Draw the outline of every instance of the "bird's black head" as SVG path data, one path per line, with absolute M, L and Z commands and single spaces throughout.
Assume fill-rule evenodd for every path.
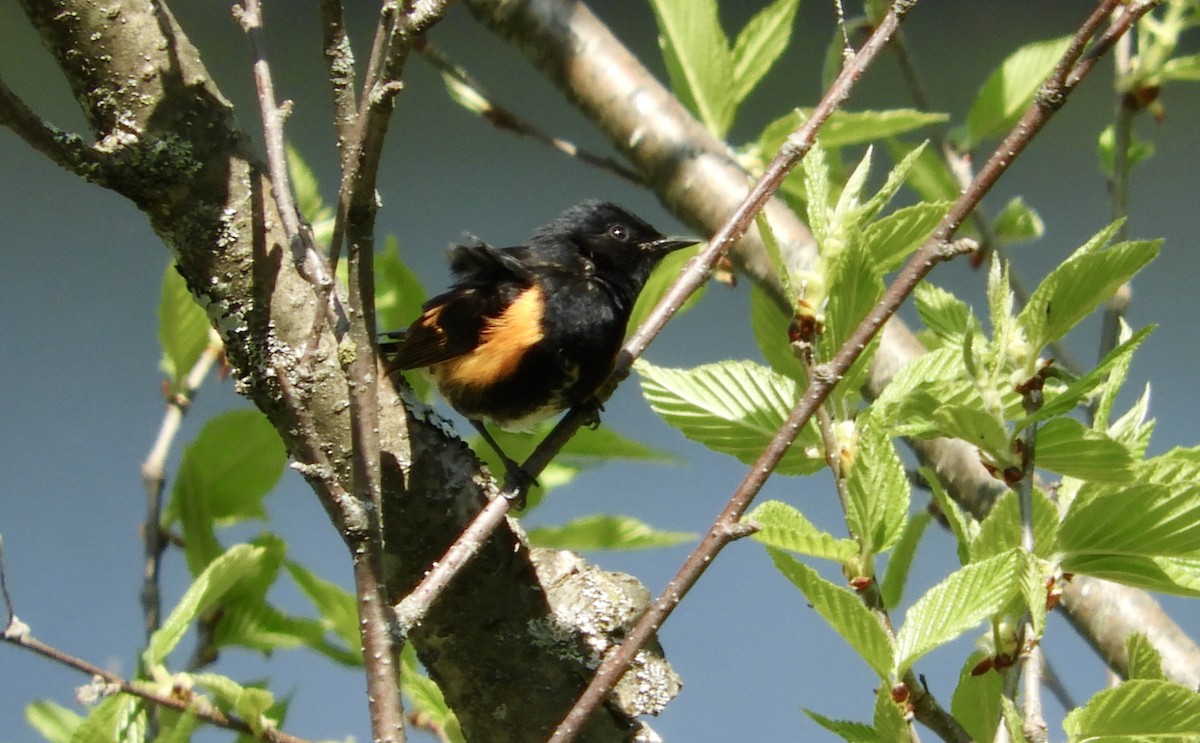
M 614 203 L 588 200 L 574 206 L 565 211 L 552 222 L 538 230 L 533 239 L 535 246 L 568 245 L 576 249 L 595 266 L 597 275 L 609 280 L 617 280 L 631 290 L 634 298 L 641 289 L 652 270 L 665 255 L 677 249 L 696 244 L 697 239 L 666 237 L 645 221 Z

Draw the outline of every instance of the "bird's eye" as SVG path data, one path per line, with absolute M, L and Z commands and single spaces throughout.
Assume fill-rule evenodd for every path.
M 626 242 L 630 236 L 630 231 L 628 227 L 622 224 L 616 224 L 609 226 L 607 233 L 609 237 L 621 242 Z

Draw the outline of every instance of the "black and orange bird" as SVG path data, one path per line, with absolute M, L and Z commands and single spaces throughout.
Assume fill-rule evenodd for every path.
M 449 290 L 430 299 L 408 330 L 383 334 L 382 351 L 390 354 L 387 371 L 424 369 L 450 405 L 468 419 L 500 455 L 511 475 L 525 475 L 503 452 L 482 424 L 488 420 L 504 430 L 527 430 L 538 422 L 590 399 L 613 369 L 633 306 L 653 268 L 671 251 L 698 243 L 697 239 L 666 237 L 646 222 L 616 204 L 584 200 L 534 232 L 528 244 L 498 249 L 477 239 L 450 248 L 450 267 L 455 279 Z

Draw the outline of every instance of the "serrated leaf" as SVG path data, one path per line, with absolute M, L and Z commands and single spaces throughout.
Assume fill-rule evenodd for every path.
M 909 519 L 894 546 L 888 560 L 884 577 L 880 585 L 880 594 L 886 608 L 893 611 L 902 600 L 904 590 L 918 545 L 927 527 L 932 521 L 932 515 L 926 510 L 922 510 Z
M 891 200 L 908 179 L 909 174 L 927 148 L 928 140 L 919 145 L 901 159 L 888 174 L 883 185 L 879 189 L 862 207 L 860 211 L 860 218 L 865 221 L 874 219 L 878 214 Z
M 1146 635 L 1140 632 L 1135 632 L 1126 637 L 1126 677 L 1131 680 L 1138 679 L 1168 680 L 1162 668 L 1162 656 L 1149 640 Z
M 1133 475 L 1133 459 L 1128 448 L 1104 434 L 1087 428 L 1073 419 L 1060 417 L 1048 421 L 1038 429 L 1035 462 L 1038 467 L 1069 476 L 1089 481 L 1115 483 L 1127 482 Z
M 916 288 L 914 297 L 917 311 L 925 325 L 940 339 L 956 347 L 962 346 L 964 335 L 970 333 L 982 340 L 980 323 L 973 316 L 970 306 L 947 291 L 927 282 L 923 281 Z
M 1021 545 L 1021 527 L 1017 494 L 1012 491 L 1006 491 L 995 502 L 985 518 L 980 522 L 978 532 L 971 542 L 970 553 L 971 561 L 977 561 L 1007 552 Z M 1048 557 L 1054 550 L 1059 522 L 1059 514 L 1056 507 L 1041 490 L 1035 489 L 1033 493 L 1033 515 L 1035 554 L 1040 557 Z
M 960 671 L 958 683 L 954 691 L 951 704 L 951 712 L 974 741 L 992 741 L 1000 714 L 1000 701 L 1003 691 L 1003 677 L 1000 673 L 989 671 L 975 676 L 971 673 L 988 655 L 978 650 L 969 655 Z
M 808 154 L 800 163 L 804 192 L 807 196 L 806 209 L 810 229 L 820 249 L 824 252 L 831 230 L 831 203 L 832 183 L 829 163 L 824 149 L 819 140 L 812 145 Z
M 1192 558 L 1200 557 L 1200 484 L 1194 483 L 1186 487 L 1168 488 L 1162 485 L 1141 483 L 1120 491 L 1078 498 L 1072 503 L 1060 526 L 1058 540 L 1059 547 L 1071 560 L 1076 556 L 1116 555 Z
M 1080 553 L 1066 556 L 1062 563 L 1063 569 L 1076 574 L 1087 575 L 1152 591 L 1183 596 L 1200 597 L 1200 560 L 1182 558 L 1150 557 L 1135 555 L 1121 555 Z
M 267 712 L 275 703 L 274 697 L 269 690 L 252 686 L 244 686 L 225 676 L 213 673 L 194 673 L 190 676 L 201 686 L 212 694 L 218 708 L 227 713 L 231 713 L 243 719 L 258 733 L 275 722 L 267 718 Z
M 1002 419 L 996 415 L 973 406 L 947 402 L 936 397 L 926 389 L 918 389 L 909 394 L 896 416 L 905 422 L 896 426 L 896 432 L 901 435 L 916 436 L 923 438 L 944 437 L 959 438 L 989 454 L 995 462 L 1009 466 L 1019 464 L 1009 446 L 1010 437 Z
M 25 706 L 25 720 L 33 729 L 50 743 L 69 743 L 75 731 L 84 720 L 82 716 L 71 710 L 50 700 L 43 699 L 31 702 Z
M 876 270 L 881 273 L 888 273 L 899 267 L 909 255 L 918 249 L 938 225 L 949 207 L 949 202 L 922 202 L 893 212 L 868 225 L 864 230 L 863 239 Z
M 858 443 L 852 462 L 844 474 L 849 497 L 846 507 L 846 518 L 852 533 L 857 536 L 866 552 L 876 554 L 890 548 L 899 537 L 907 522 L 910 489 L 903 465 L 884 427 L 865 416 L 859 420 Z
M 435 682 L 418 671 L 415 652 L 411 643 L 406 643 L 401 655 L 400 686 L 412 710 L 429 721 L 432 728 L 438 730 L 445 743 L 466 743 L 458 719 L 446 703 L 442 692 Z
M 799 382 L 803 382 L 806 376 L 803 365 L 792 350 L 788 332 L 791 318 L 787 317 L 777 304 L 758 286 L 752 285 L 750 289 L 750 318 L 753 335 L 760 351 L 773 370 Z
M 1146 461 L 1138 472 L 1139 481 L 1165 485 L 1173 489 L 1180 486 L 1187 486 L 1200 482 L 1200 447 L 1178 447 Z
M 833 733 L 849 743 L 877 743 L 880 739 L 874 728 L 870 725 L 854 721 L 836 720 L 826 717 L 814 711 L 805 708 L 801 710 L 811 719 L 823 728 Z
M 956 503 L 945 490 L 935 472 L 930 467 L 921 467 L 920 471 L 932 494 L 940 512 L 944 517 L 956 539 L 957 554 L 960 564 L 964 565 L 970 560 L 970 545 L 979 533 L 980 525 Z
M 361 654 L 361 640 L 358 624 L 357 600 L 354 595 L 340 586 L 317 576 L 302 565 L 290 560 L 285 560 L 283 564 L 299 588 L 313 603 L 324 626 L 340 638 L 349 652 Z
M 1035 93 L 1065 52 L 1070 42 L 1070 36 L 1026 44 L 1010 54 L 984 84 L 977 95 L 968 113 L 966 125 L 969 147 L 979 143 L 982 139 L 1005 132 L 1014 124 L 1033 99 Z
M 878 620 L 854 593 L 839 587 L 821 577 L 812 569 L 779 550 L 767 547 L 768 552 L 777 569 L 803 593 L 816 610 L 876 672 L 883 679 L 887 679 L 893 660 L 893 647 L 891 638 Z
M 790 42 L 792 28 L 800 0 L 776 0 L 755 14 L 738 35 L 732 50 L 732 64 L 733 94 L 736 102 L 740 103 L 749 95 L 761 79 L 778 60 Z
M 1021 430 L 1031 423 L 1048 419 L 1068 413 L 1079 405 L 1083 397 L 1107 380 L 1111 371 L 1119 365 L 1127 367 L 1129 360 L 1133 353 L 1156 326 L 1147 326 L 1109 352 L 1097 367 L 1072 382 L 1060 392 L 1052 396 L 1048 395 L 1045 403 L 1040 409 L 1017 424 L 1016 429 Z
M 637 550 L 672 546 L 696 540 L 699 536 L 695 533 L 658 530 L 632 517 L 606 514 L 597 514 L 578 518 L 559 526 L 541 527 L 528 530 L 528 537 L 532 545 L 539 547 L 580 551 L 611 550 Z
M 953 202 L 960 194 L 960 184 L 942 157 L 923 143 L 915 146 L 894 140 L 888 140 L 888 150 L 894 162 L 903 162 L 914 151 L 920 150 L 908 174 L 907 183 L 927 202 Z
M 264 548 L 239 543 L 211 562 L 194 580 L 179 602 L 150 639 L 143 654 L 143 662 L 148 668 L 160 665 L 182 638 L 191 624 L 201 612 L 221 599 L 242 578 L 256 571 L 266 552 Z
M 1062 723 L 1070 741 L 1113 740 L 1195 741 L 1200 727 L 1200 694 L 1175 683 L 1157 680 L 1129 680 L 1113 688 L 1100 691 L 1081 707 L 1071 711 Z
M 947 114 L 926 112 L 913 109 L 892 109 L 879 111 L 873 110 L 853 112 L 836 110 L 820 128 L 820 139 L 822 146 L 832 149 L 869 143 L 947 121 Z M 758 139 L 762 152 L 773 153 L 780 148 L 786 138 L 804 124 L 811 115 L 812 109 L 796 109 L 768 124 Z
M 71 739 L 71 743 L 144 743 L 146 731 L 146 712 L 139 699 L 129 694 L 119 694 L 104 699 L 92 709 L 82 723 L 76 729 Z
M 1034 240 L 1041 237 L 1044 233 L 1045 229 L 1044 223 L 1037 211 L 1027 205 L 1019 195 L 1011 199 L 994 219 L 992 228 L 1000 244 L 1005 245 Z
M 900 369 L 876 399 L 872 407 L 876 419 L 893 424 L 899 422 L 900 410 L 910 394 L 930 383 L 938 384 L 960 379 L 965 373 L 961 352 L 956 348 L 947 348 L 929 352 L 919 356 Z
M 891 688 L 885 684 L 881 684 L 876 690 L 873 722 L 880 739 L 884 741 L 901 741 L 912 740 L 913 736 L 900 705 L 891 698 Z
M 651 0 L 660 33 L 660 43 L 673 90 L 684 105 L 691 109 L 714 135 L 722 140 L 731 126 L 736 109 L 736 99 L 731 93 L 735 85 L 733 56 L 728 39 L 720 25 L 715 0 Z
M 211 336 L 211 328 L 206 315 L 189 290 L 184 279 L 173 263 L 168 265 L 164 273 L 158 310 L 158 340 L 163 352 L 160 367 L 174 389 L 178 389 L 209 343 L 220 343 Z
M 1060 339 L 1072 328 L 1105 301 L 1124 283 L 1130 279 L 1157 255 L 1162 241 L 1136 241 L 1117 244 L 1103 250 L 1092 248 L 1092 242 L 1081 248 L 1051 272 L 1032 294 L 1018 317 L 1018 324 L 1025 329 L 1030 345 L 1036 350 Z
M 1023 563 L 1018 552 L 1014 550 L 961 568 L 926 592 L 906 613 L 903 624 L 898 631 L 895 670 L 899 673 L 906 671 L 922 655 L 950 641 L 1006 606 L 1016 596 L 1019 589 Z
M 201 724 L 195 713 L 190 709 L 182 713 L 177 713 L 171 710 L 159 709 L 158 714 L 159 733 L 154 739 L 154 743 L 191 743 L 195 731 Z M 237 743 L 243 743 L 240 735 Z
M 688 437 L 716 451 L 732 455 L 745 463 L 753 463 L 783 425 L 802 392 L 797 383 L 760 365 L 743 361 L 725 361 L 689 369 L 672 369 L 655 366 L 642 359 L 634 365 L 640 377 L 643 394 L 653 410 L 669 424 Z M 811 421 L 802 431 L 775 470 L 780 474 L 808 474 L 822 468 L 824 464 L 817 433 Z
M 843 562 L 859 554 L 858 546 L 853 540 L 835 537 L 812 524 L 802 513 L 790 505 L 777 501 L 768 501 L 761 504 L 743 518 L 742 522 L 753 522 L 761 528 L 753 534 L 752 538 L 768 546 L 806 555 Z

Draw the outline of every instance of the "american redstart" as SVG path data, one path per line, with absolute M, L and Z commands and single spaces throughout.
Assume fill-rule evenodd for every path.
M 449 290 L 432 298 L 407 330 L 384 334 L 383 352 L 391 353 L 387 371 L 425 369 L 444 398 L 473 424 L 501 457 L 510 473 L 525 480 L 526 474 L 499 448 L 482 423 L 489 420 L 504 430 L 524 430 L 543 419 L 589 400 L 613 369 L 633 306 L 652 270 L 667 253 L 700 242 L 695 239 L 664 236 L 645 221 L 612 203 L 584 200 L 535 232 L 528 244 L 498 249 L 477 239 L 452 247 L 448 258 L 455 281 Z

